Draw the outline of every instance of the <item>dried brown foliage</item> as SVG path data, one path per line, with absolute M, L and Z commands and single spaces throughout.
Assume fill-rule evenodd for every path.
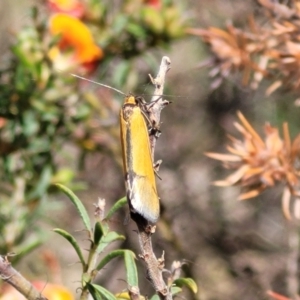
M 230 154 L 208 153 L 206 155 L 214 159 L 222 161 L 225 167 L 229 169 L 234 169 L 233 173 L 223 180 L 215 182 L 215 185 L 222 186 L 240 185 L 243 188 L 238 200 L 245 200 L 257 196 L 266 189 L 271 188 L 280 183 L 284 184 L 282 196 L 282 209 L 286 218 L 291 219 L 290 208 L 290 201 L 292 196 L 300 197 L 300 170 L 299 166 L 300 144 L 300 133 L 292 142 L 291 140 L 287 123 L 283 123 L 283 139 L 280 137 L 278 129 L 272 126 L 267 122 L 264 127 L 265 137 L 263 140 L 243 115 L 242 113 L 238 112 L 238 117 L 241 123 L 235 122 L 234 125 L 244 138 L 241 140 L 229 136 L 231 144 L 226 147 Z
M 234 73 L 238 72 L 242 72 L 242 84 L 251 88 L 256 89 L 264 77 L 273 80 L 266 92 L 269 95 L 280 87 L 298 92 L 300 92 L 300 1 L 289 1 L 289 6 L 284 4 L 277 3 L 270 0 L 257 0 L 264 10 L 267 19 L 260 23 L 251 16 L 249 17 L 248 28 L 243 30 L 235 27 L 231 24 L 225 29 L 221 29 L 213 27 L 206 29 L 189 29 L 188 32 L 194 35 L 200 36 L 210 47 L 214 57 L 208 62 L 211 69 L 210 76 L 216 79 L 212 83 L 212 88 L 217 88 L 223 79 Z

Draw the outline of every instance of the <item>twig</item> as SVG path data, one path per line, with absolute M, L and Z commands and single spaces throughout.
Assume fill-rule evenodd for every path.
M 10 284 L 28 299 L 31 300 L 47 300 L 47 298 L 43 297 L 40 292 L 35 289 L 30 282 L 26 280 L 23 276 L 12 267 L 6 256 L 0 256 L 0 275 L 2 280 Z
M 144 260 L 146 264 L 147 272 L 147 278 L 151 283 L 161 300 L 172 300 L 172 295 L 170 289 L 165 282 L 163 278 L 162 273 L 164 269 L 164 252 L 161 257 L 162 258 L 157 259 L 153 251 L 151 238 L 153 233 L 155 232 L 156 227 L 155 225 L 151 225 L 142 217 L 137 214 L 131 214 L 132 219 L 136 222 L 138 228 L 138 232 L 139 242 L 142 253 L 139 257 Z
M 164 253 L 161 258 L 157 259 L 153 251 L 151 237 L 157 226 L 149 224 L 147 220 L 137 214 L 131 214 L 132 219 L 137 223 L 139 240 L 142 253 L 140 257 L 145 261 L 147 269 L 147 276 L 157 293 L 162 300 L 172 300 L 172 295 L 170 289 L 165 282 L 162 275 L 164 268 Z M 169 102 L 169 101 L 162 99 L 165 79 L 166 74 L 170 68 L 170 60 L 168 57 L 164 56 L 162 60 L 158 74 L 156 78 L 153 78 L 149 75 L 153 84 L 155 85 L 155 92 L 150 104 L 148 106 L 149 117 L 152 123 L 153 130 L 150 133 L 150 142 L 152 154 L 152 158 L 154 155 L 154 151 L 159 132 L 160 116 L 161 111 Z
M 158 100 L 163 93 L 165 80 L 166 73 L 170 70 L 170 66 L 171 62 L 169 58 L 170 57 L 164 56 L 162 59 L 159 71 L 156 78 L 153 78 L 150 73 L 149 76 L 151 80 L 151 81 L 155 86 L 155 90 L 154 95 L 151 100 L 151 102 Z
M 164 87 L 166 73 L 170 70 L 170 66 L 171 62 L 168 56 L 163 56 L 158 73 L 155 79 L 149 74 L 151 81 L 155 87 L 154 95 L 151 100 L 151 102 L 148 106 L 149 118 L 151 122 L 151 125 L 153 129 L 150 133 L 150 146 L 153 160 L 154 162 L 154 151 L 156 144 L 156 142 L 160 132 L 160 117 L 161 111 L 164 107 L 170 103 L 170 102 L 162 98 Z

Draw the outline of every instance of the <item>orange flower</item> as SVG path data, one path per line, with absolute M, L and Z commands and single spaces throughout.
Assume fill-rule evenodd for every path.
M 222 186 L 241 185 L 244 191 L 239 195 L 239 200 L 249 199 L 258 195 L 266 189 L 275 186 L 278 182 L 283 182 L 285 186 L 282 196 L 282 209 L 286 218 L 291 219 L 289 206 L 291 195 L 300 197 L 299 186 L 300 188 L 300 171 L 298 166 L 299 162 L 300 148 L 300 136 L 299 134 L 291 144 L 287 122 L 283 124 L 283 130 L 284 139 L 280 138 L 278 130 L 267 123 L 264 128 L 266 136 L 264 140 L 257 133 L 243 115 L 242 113 L 238 112 L 238 116 L 242 124 L 234 123 L 235 127 L 243 136 L 243 141 L 230 136 L 232 145 L 226 147 L 231 154 L 207 153 L 206 155 L 214 159 L 221 160 L 226 168 L 235 169 L 235 172 L 223 180 L 215 182 L 215 185 Z
M 41 281 L 35 281 L 31 283 L 49 300 L 73 300 L 74 298 L 72 294 L 68 289 L 61 285 L 48 283 Z
M 51 11 L 55 13 L 64 13 L 77 18 L 81 18 L 83 15 L 85 11 L 85 9 L 84 4 L 77 0 L 48 0 L 48 6 Z
M 95 62 L 99 60 L 103 57 L 103 52 L 101 48 L 96 45 L 94 41 L 91 33 L 87 26 L 82 22 L 76 18 L 73 17 L 66 14 L 60 14 L 55 14 L 50 20 L 50 31 L 52 35 L 60 35 L 59 49 L 55 48 L 51 49 L 49 54 L 50 58 L 54 61 L 58 58 L 61 53 L 68 54 L 68 51 L 71 51 L 71 59 L 72 63 L 85 64 L 89 64 Z
M 41 292 L 41 294 L 49 300 L 74 300 L 74 297 L 72 293 L 62 285 L 54 284 L 49 283 L 41 281 L 36 281 L 32 282 L 32 284 L 37 290 Z M 22 300 L 26 299 L 25 297 L 14 288 L 6 283 L 1 291 L 0 298 L 0 300 Z

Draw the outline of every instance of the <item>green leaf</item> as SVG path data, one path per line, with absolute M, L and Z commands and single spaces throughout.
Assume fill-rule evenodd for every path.
M 97 245 L 98 245 L 100 241 L 104 234 L 104 230 L 100 222 L 96 222 L 94 229 L 94 244 Z
M 149 299 L 152 300 L 160 300 L 159 296 L 156 294 L 154 295 Z
M 184 33 L 185 23 L 184 25 L 180 17 L 180 13 L 178 9 L 174 6 L 169 6 L 164 12 L 162 16 L 164 20 L 165 24 L 165 28 L 164 29 L 167 36 L 172 39 L 177 38 L 183 35 Z
M 77 209 L 81 217 L 86 228 L 90 233 L 91 230 L 91 224 L 90 219 L 86 210 L 79 198 L 68 188 L 61 184 L 57 183 L 55 185 L 65 193 L 73 203 Z
M 113 232 L 109 232 L 107 235 L 103 236 L 96 250 L 97 253 L 101 253 L 106 247 L 109 244 L 117 240 L 125 240 L 125 237 L 122 235 L 117 234 L 119 233 Z
M 128 21 L 128 16 L 124 14 L 120 14 L 114 19 L 114 23 L 112 25 L 112 31 L 113 31 L 115 36 L 119 35 L 117 34 L 122 34 L 126 27 L 127 27 Z
M 67 241 L 69 241 L 71 245 L 72 245 L 78 256 L 84 269 L 86 265 L 84 259 L 83 255 L 79 246 L 76 240 L 72 235 L 65 231 L 61 229 L 57 228 L 53 229 L 53 231 L 64 237 Z
M 127 204 L 127 199 L 128 198 L 124 197 L 122 198 L 115 203 L 108 212 L 105 219 L 108 220 L 110 219 L 115 212 Z
M 30 191 L 27 197 L 30 200 L 42 197 L 46 192 L 50 184 L 52 173 L 52 167 L 49 165 L 48 165 L 44 167 L 40 176 L 39 175 L 39 180 L 35 185 L 34 189 Z
M 99 291 L 94 288 L 92 284 L 87 284 L 87 287 L 91 295 L 94 300 L 103 300 L 103 299 Z
M 99 271 L 101 269 L 109 262 L 113 259 L 119 256 L 123 256 L 125 250 L 113 250 L 115 251 L 111 251 L 108 255 L 103 258 L 97 266 L 96 269 L 97 270 Z
M 182 292 L 182 289 L 181 288 L 176 286 L 172 286 L 171 289 L 171 294 L 174 295 L 178 294 Z
M 176 286 L 181 287 L 185 286 L 189 288 L 192 292 L 196 294 L 198 290 L 198 288 L 196 282 L 191 278 L 179 278 L 175 280 L 174 283 Z
M 23 127 L 22 125 L 23 132 L 26 137 L 31 137 L 37 134 L 40 125 L 33 111 L 25 111 L 23 114 L 23 118 L 22 123 L 23 121 Z
M 87 286 L 91 294 L 95 300 L 99 300 L 105 298 L 103 299 L 112 300 L 117 300 L 117 298 L 110 292 L 106 289 L 98 285 L 94 284 L 88 284 Z M 95 298 L 94 296 L 95 294 Z
M 127 281 L 130 286 L 138 287 L 138 275 L 135 260 L 136 257 L 134 253 L 130 250 L 125 250 L 124 256 L 126 271 L 127 277 Z
M 65 184 L 71 182 L 74 178 L 74 172 L 69 168 L 62 168 L 59 170 L 54 174 L 53 175 L 51 179 L 51 182 L 56 183 L 60 182 L 58 183 Z
M 143 26 L 139 25 L 138 25 L 135 23 L 128 23 L 126 29 L 127 31 L 138 39 L 142 39 L 145 40 L 147 36 L 146 32 Z
M 130 72 L 131 66 L 129 61 L 125 60 L 121 62 L 120 62 L 118 66 L 117 66 L 112 78 L 112 82 L 114 86 L 124 86 L 124 84 L 128 75 Z
M 142 10 L 142 15 L 144 23 L 155 33 L 158 34 L 162 34 L 165 26 L 163 17 L 161 12 L 149 6 L 145 6 Z
M 45 235 L 41 237 L 40 233 L 38 236 L 31 237 L 25 241 L 21 244 L 15 247 L 14 248 L 14 252 L 18 254 L 13 258 L 13 262 L 16 263 L 20 260 L 27 254 L 31 252 L 42 244 L 46 239 Z

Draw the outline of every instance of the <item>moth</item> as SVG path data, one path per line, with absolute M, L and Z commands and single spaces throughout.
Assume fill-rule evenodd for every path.
M 131 95 L 126 97 L 120 113 L 120 131 L 123 159 L 123 166 L 125 178 L 125 183 L 128 203 L 131 211 L 140 215 L 150 222 L 155 224 L 158 219 L 160 211 L 159 198 L 157 192 L 154 169 L 150 147 L 149 136 L 148 130 L 141 106 L 140 105 L 140 99 Z

